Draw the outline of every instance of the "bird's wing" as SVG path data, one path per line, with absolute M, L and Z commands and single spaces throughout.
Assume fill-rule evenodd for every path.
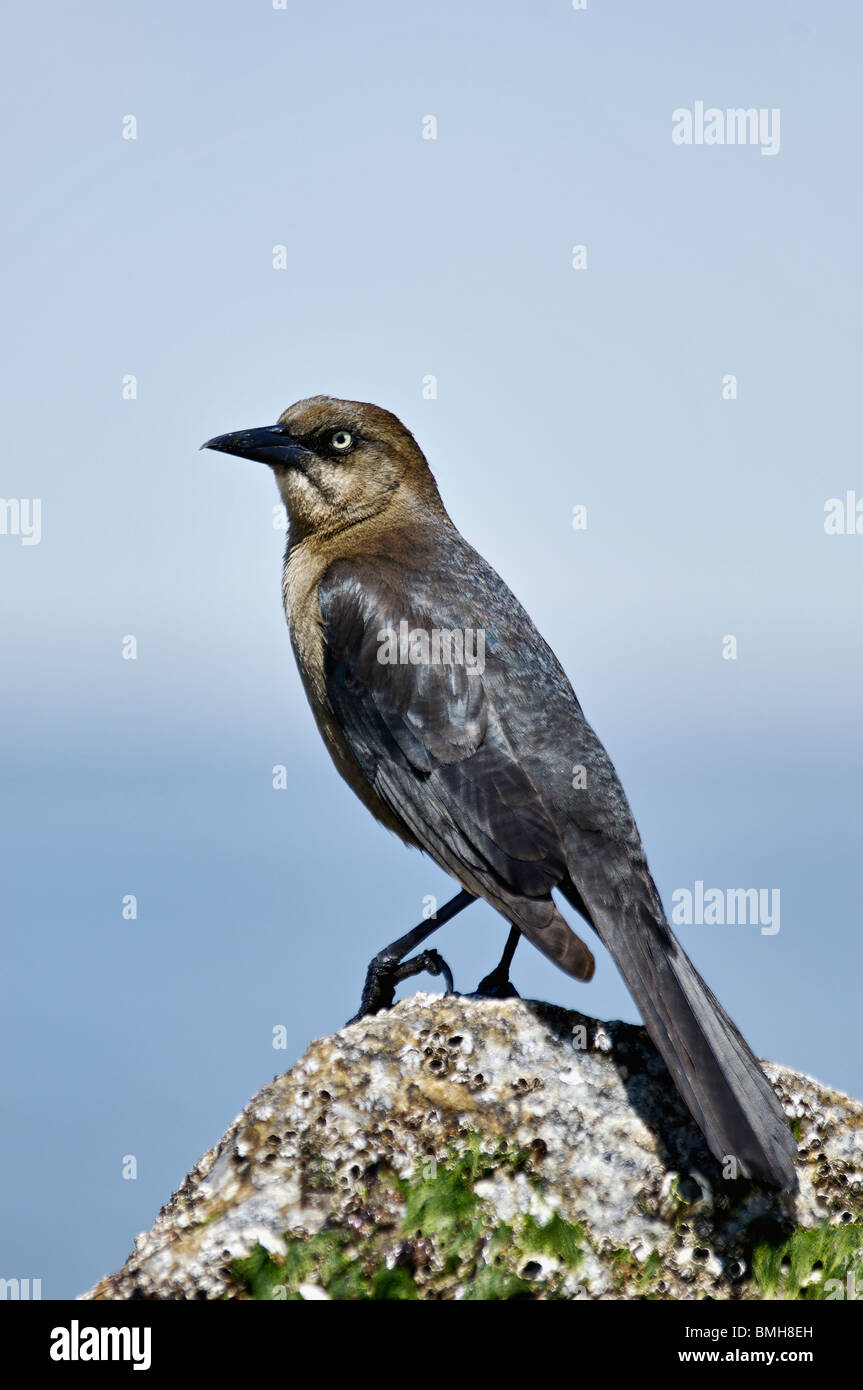
M 446 626 L 440 616 L 417 601 L 401 597 L 381 566 L 342 560 L 329 567 L 318 592 L 324 639 L 324 670 L 327 698 L 352 753 L 368 782 L 415 839 L 468 889 L 492 902 L 563 968 L 585 979 L 593 972 L 593 957 L 558 914 L 549 894 L 567 873 L 564 846 L 538 791 L 513 752 L 487 690 L 482 672 L 461 662 L 410 659 L 410 647 L 398 651 L 398 635 L 417 631 L 430 635 Z M 388 655 L 405 655 L 405 660 L 383 660 Z

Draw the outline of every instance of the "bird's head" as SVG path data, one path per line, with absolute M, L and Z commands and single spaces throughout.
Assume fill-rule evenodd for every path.
M 441 507 L 439 493 L 424 456 L 409 430 L 390 412 L 371 404 L 316 395 L 287 407 L 275 425 L 220 435 L 201 446 L 268 464 L 272 469 L 288 514 L 292 541 L 312 535 L 331 535 L 384 511 L 396 502 L 401 513 L 414 507 Z

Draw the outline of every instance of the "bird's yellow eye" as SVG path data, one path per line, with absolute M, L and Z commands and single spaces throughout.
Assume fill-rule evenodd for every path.
M 337 431 L 332 434 L 330 441 L 332 448 L 339 452 L 344 452 L 350 448 L 353 442 L 353 436 L 347 431 L 342 429 Z

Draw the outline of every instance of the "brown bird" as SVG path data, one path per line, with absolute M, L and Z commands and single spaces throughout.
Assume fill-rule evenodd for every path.
M 750 1049 L 670 931 L 622 785 L 555 656 L 503 580 L 461 536 L 443 506 L 434 478 L 415 439 L 393 414 L 374 405 L 319 396 L 289 406 L 274 426 L 218 436 L 202 446 L 266 463 L 272 468 L 290 521 L 283 580 L 284 606 L 301 678 L 321 734 L 340 773 L 376 818 L 410 845 L 426 851 L 462 885 L 454 900 L 378 955 L 370 965 L 358 1017 L 392 1003 L 397 982 L 426 968 L 453 980 L 437 951 L 405 956 L 477 896 L 492 904 L 512 926 L 503 959 L 479 989 L 499 995 L 513 994 L 507 972 L 521 933 L 565 972 L 584 981 L 593 976 L 594 956 L 559 913 L 551 894 L 555 888 L 596 932 L 613 957 L 683 1098 L 725 1171 L 792 1190 L 796 1184 L 794 1140 L 777 1098 Z

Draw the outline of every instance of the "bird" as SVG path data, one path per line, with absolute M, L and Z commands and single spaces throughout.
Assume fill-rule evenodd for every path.
M 587 982 L 594 973 L 594 955 L 561 913 L 552 895 L 556 891 L 596 934 L 613 958 L 674 1083 L 726 1177 L 749 1179 L 789 1193 L 795 1189 L 797 1147 L 779 1100 L 750 1048 L 670 929 L 628 801 L 611 759 L 587 719 L 560 663 L 506 583 L 456 528 L 444 506 L 430 466 L 410 430 L 390 411 L 369 403 L 318 395 L 293 403 L 271 425 L 218 435 L 200 446 L 270 466 L 289 520 L 281 593 L 298 672 L 321 736 L 340 774 L 372 814 L 407 845 L 428 853 L 461 887 L 453 899 L 383 950 L 370 962 L 357 1019 L 391 1005 L 398 982 L 427 969 L 453 989 L 452 972 L 435 949 L 412 953 L 428 936 L 478 898 L 492 905 L 511 926 L 501 963 L 479 985 L 479 992 L 503 998 L 516 994 L 508 971 L 522 935 L 569 976 Z

